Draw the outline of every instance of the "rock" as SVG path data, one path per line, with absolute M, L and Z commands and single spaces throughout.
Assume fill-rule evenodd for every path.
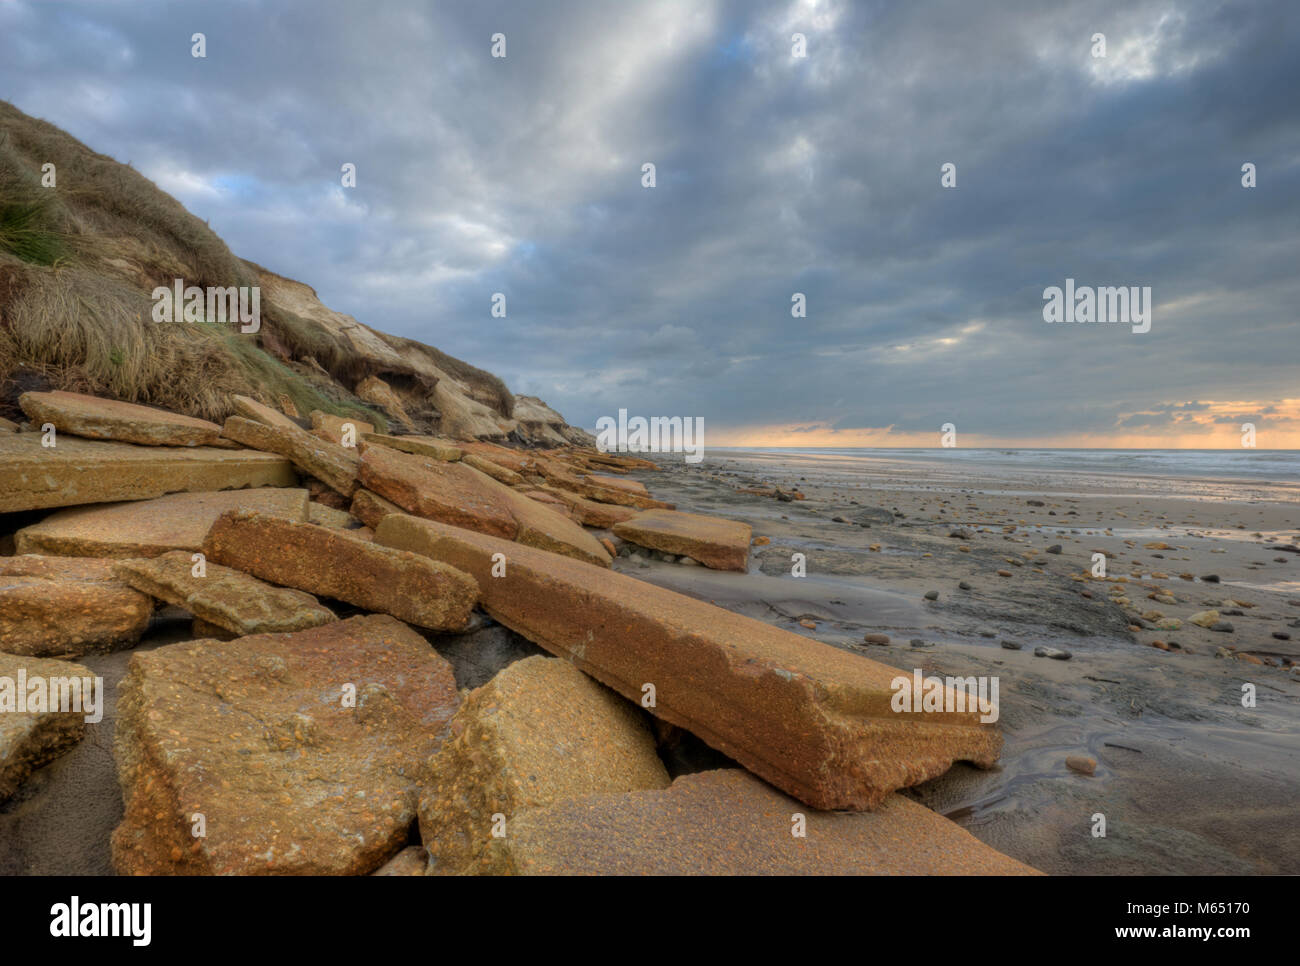
M 392 615 L 415 625 L 436 629 L 464 628 L 478 597 L 478 587 L 469 575 L 447 564 L 364 541 L 340 532 L 305 523 L 294 523 L 248 511 L 233 511 L 222 516 L 210 530 L 204 549 L 210 560 L 277 584 L 351 603 L 366 609 Z
M 1155 623 L 1156 629 L 1168 631 L 1173 631 L 1180 630 L 1182 626 L 1182 620 L 1175 618 L 1164 618 Z
M 1254 655 L 1245 653 L 1237 653 L 1234 655 L 1236 660 L 1255 665 L 1263 665 L 1264 661 Z
M 726 767 L 680 777 L 669 788 L 589 795 L 521 813 L 505 837 L 491 840 L 483 870 L 501 875 L 1033 875 L 1037 871 L 992 849 L 952 822 L 901 795 L 889 795 L 876 811 L 856 814 L 812 811 L 740 770 Z M 791 835 L 802 819 L 804 837 Z
M 960 581 L 958 585 L 959 589 L 968 591 L 972 589 L 972 585 L 965 581 Z
M 939 595 L 938 591 L 933 590 L 925 592 L 924 596 L 924 600 L 934 601 L 938 599 Z
M 511 486 L 523 483 L 523 477 L 514 471 L 496 464 L 491 460 L 473 453 L 469 453 L 462 456 L 461 462 L 474 468 L 500 482 Z
M 817 809 L 868 808 L 880 803 L 889 791 L 942 774 L 954 760 L 968 760 L 988 768 L 996 759 L 1002 740 L 994 726 L 980 722 L 978 712 L 894 713 L 890 707 L 899 671 L 794 633 L 624 575 L 428 520 L 391 514 L 376 531 L 377 542 L 423 553 L 474 574 L 481 584 L 484 608 L 497 620 L 639 703 L 645 682 L 656 685 L 657 703 L 650 713 L 687 731 Z M 489 577 L 495 552 L 508 555 L 507 576 Z
M 354 449 L 365 438 L 365 434 L 374 434 L 376 428 L 373 424 L 351 416 L 341 417 L 318 410 L 313 410 L 310 415 L 312 427 L 312 434 L 337 445 L 343 445 L 347 427 L 351 427 L 352 447 L 346 447 Z
M 621 538 L 639 545 L 670 553 L 686 555 L 713 569 L 746 572 L 748 565 L 748 557 L 752 528 L 747 524 L 715 517 L 660 509 L 645 510 L 633 518 L 616 524 L 612 528 L 614 533 Z
M 464 874 L 482 871 L 483 856 L 493 838 L 494 815 L 503 816 L 507 837 L 514 819 L 524 811 L 592 793 L 668 787 L 669 778 L 656 752 L 654 740 L 636 708 L 562 660 L 538 656 L 515 662 L 468 696 L 450 724 L 450 736 L 429 765 L 429 779 L 419 807 L 421 837 L 429 854 L 430 874 Z
M 0 416 L 0 432 L 16 433 L 21 430 L 19 424 Z
M 1278 631 L 1274 631 L 1271 635 L 1273 638 L 1282 641 L 1287 641 L 1291 640 L 1291 636 L 1288 632 Z
M 407 842 L 429 757 L 436 752 L 459 700 L 450 666 L 416 632 L 389 617 L 367 615 L 291 634 L 254 635 L 227 642 L 208 640 L 176 644 L 134 655 L 120 689 L 114 750 L 126 815 L 112 836 L 113 865 L 120 874 L 366 874 L 378 868 Z M 195 814 L 203 817 L 205 836 L 192 836 Z
M 255 449 L 277 454 L 289 459 L 301 472 L 317 478 L 344 497 L 350 498 L 357 488 L 358 452 L 319 438 L 297 427 L 273 427 L 237 416 L 227 418 L 222 431 L 224 437 Z
M 633 508 L 597 502 L 567 491 L 548 486 L 542 490 L 566 505 L 576 521 L 585 526 L 607 529 L 611 528 L 616 524 L 636 517 L 639 511 Z
M 302 428 L 288 416 L 269 407 L 249 397 L 236 394 L 231 397 L 236 413 L 240 416 L 273 427 L 297 429 Z
M 1087 775 L 1094 775 L 1096 769 L 1097 763 L 1094 758 L 1086 756 L 1073 755 L 1067 757 L 1065 760 L 1067 767 L 1072 770 Z
M 371 874 L 375 876 L 425 876 L 427 861 L 425 850 L 420 846 L 408 846 L 377 870 Z
M 1060 544 L 1055 544 L 1048 547 L 1045 552 L 1056 555 L 1060 555 L 1063 551 L 1063 546 Z
M 770 538 L 766 536 L 760 536 L 754 538 L 752 542 L 752 546 L 765 546 L 770 544 Z
M 1189 619 L 1192 623 L 1204 628 L 1211 628 L 1215 624 L 1219 622 L 1219 614 L 1217 610 L 1207 610 L 1192 615 Z
M 248 490 L 177 493 L 149 500 L 61 510 L 16 533 L 14 542 L 19 553 L 118 558 L 152 557 L 175 550 L 199 551 L 210 528 L 223 513 L 233 509 L 246 509 L 296 522 L 306 522 L 309 512 L 306 489 L 261 488 Z
M 889 635 L 877 633 L 868 633 L 864 635 L 864 642 L 869 644 L 878 645 L 888 645 L 892 642 Z
M 307 521 L 317 525 L 337 529 L 354 531 L 360 528 L 360 522 L 348 511 L 331 507 L 318 502 L 313 501 L 308 504 L 308 517 Z
M 1035 657 L 1044 657 L 1057 660 L 1068 660 L 1073 656 L 1070 652 L 1054 648 L 1043 646 L 1037 646 L 1034 651 Z
M 93 442 L 73 437 L 58 437 L 55 447 L 43 448 L 41 433 L 0 434 L 0 512 L 155 498 L 176 491 L 239 489 L 243 487 L 292 486 L 296 481 L 291 465 L 280 457 L 262 453 L 206 448 L 143 447 L 123 443 Z
M 966 540 L 972 539 L 974 535 L 971 531 L 963 529 L 957 529 L 950 532 L 948 535 L 951 538 Z
M 47 423 L 53 424 L 58 432 L 98 440 L 111 440 L 150 446 L 210 446 L 219 440 L 221 428 L 215 423 L 150 407 L 87 395 L 60 391 L 23 393 L 19 398 L 19 405 L 35 426 L 40 427 Z
M 611 559 L 599 542 L 575 522 L 517 492 L 462 462 L 450 463 L 398 452 L 382 446 L 368 446 L 363 454 L 359 471 L 364 486 L 415 515 L 500 537 L 605 567 L 609 567 Z
M 1022 644 L 1012 640 L 1003 638 L 1000 642 L 1000 646 L 1005 649 L 1014 650 L 1018 650 L 1022 649 Z
M 95 676 L 89 668 L 73 663 L 0 653 L 0 804 L 10 799 L 31 773 L 70 750 L 84 735 L 86 719 L 94 712 L 102 714 L 105 697 L 101 689 L 95 690 Z M 67 694 L 67 705 L 58 699 Z M 33 709 L 38 695 L 41 703 Z
M 370 375 L 356 386 L 355 393 L 357 397 L 378 407 L 411 431 L 415 428 L 400 399 L 388 384 L 374 375 Z
M 391 513 L 404 513 L 401 507 L 363 488 L 356 491 L 350 509 L 350 515 L 361 521 L 370 528 L 376 528 L 383 517 Z
M 1225 621 L 1216 621 L 1209 629 L 1215 632 L 1226 633 L 1232 633 L 1234 630 L 1234 626 L 1231 622 Z
M 1209 574 L 1201 577 L 1201 581 L 1208 583 L 1220 583 L 1220 577 L 1216 574 Z
M 148 625 L 153 613 L 153 600 L 114 578 L 109 561 L 50 558 L 39 556 L 0 557 L 0 651 L 18 655 L 44 657 L 74 657 L 93 652 L 108 651 L 135 644 Z
M 1012 572 L 1007 570 L 1001 569 L 996 572 L 998 576 L 1003 577 L 1012 577 Z
M 463 455 L 462 449 L 439 439 L 431 437 L 418 437 L 396 436 L 368 432 L 363 438 L 367 442 L 383 445 L 413 455 L 425 456 L 444 461 L 451 462 L 460 460 Z
M 240 571 L 209 562 L 204 565 L 206 576 L 194 577 L 190 552 L 176 551 L 148 560 L 126 560 L 117 565 L 114 572 L 124 583 L 149 596 L 183 608 L 196 618 L 240 636 L 252 634 L 297 631 L 335 621 L 335 615 L 309 594 L 268 584 Z
M 1035 507 L 1044 507 L 1045 505 L 1044 501 L 1032 499 L 1028 499 L 1030 500 L 1026 500 L 1027 505 Z

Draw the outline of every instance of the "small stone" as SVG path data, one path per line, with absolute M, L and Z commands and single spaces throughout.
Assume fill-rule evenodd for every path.
M 877 633 L 869 633 L 864 635 L 864 642 L 869 644 L 878 645 L 889 645 L 891 642 L 889 635 Z
M 1212 625 L 1210 629 L 1214 632 L 1227 633 L 1232 633 L 1234 630 L 1234 626 L 1231 622 L 1225 621 L 1219 621 Z
M 1283 641 L 1288 641 L 1291 639 L 1291 635 L 1287 632 L 1279 631 L 1274 631 L 1271 636 L 1275 639 Z
M 998 570 L 997 575 L 1001 577 L 1011 577 L 1012 575 L 1011 571 L 1005 570 Z
M 1073 756 L 1067 756 L 1065 761 L 1068 768 L 1074 771 L 1087 775 L 1091 775 L 1095 774 L 1097 763 L 1095 759 L 1087 756 Z
M 958 585 L 959 589 L 968 591 L 972 589 L 972 587 L 969 583 L 965 581 L 961 581 Z
M 1062 553 L 1064 547 L 1058 543 L 1047 548 L 1046 552 L 1052 554 L 1058 555 Z
M 1022 649 L 1023 644 L 1009 639 L 1002 639 L 1000 642 L 1000 646 L 1005 649 L 1012 650 L 1018 650 Z
M 1219 622 L 1219 613 L 1215 610 L 1207 610 L 1192 615 L 1189 619 L 1191 623 L 1204 628 L 1212 628 L 1215 624 Z
M 1043 646 L 1037 646 L 1034 651 L 1035 657 L 1043 657 L 1058 660 L 1069 660 L 1073 656 L 1070 652 L 1054 648 Z
M 1220 577 L 1216 574 L 1212 574 L 1208 575 L 1201 576 L 1201 581 L 1208 583 L 1220 583 Z
M 938 591 L 931 590 L 925 593 L 924 599 L 932 601 L 937 600 L 939 596 Z

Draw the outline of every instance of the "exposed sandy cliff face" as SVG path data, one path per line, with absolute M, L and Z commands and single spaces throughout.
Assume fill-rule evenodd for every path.
M 312 288 L 237 257 L 209 227 L 132 168 L 94 152 L 64 132 L 0 100 L 0 416 L 21 419 L 16 397 L 29 390 L 66 389 L 161 406 L 197 417 L 219 420 L 233 413 L 232 394 L 252 396 L 280 410 L 305 417 L 310 411 L 359 416 L 388 430 L 542 445 L 592 440 L 539 400 L 515 397 L 497 376 L 413 340 L 388 335 L 322 304 Z M 259 287 L 261 329 L 247 334 L 212 319 L 162 325 L 152 320 L 152 291 L 177 279 L 197 287 Z M 47 187 L 49 168 L 52 164 L 56 184 Z

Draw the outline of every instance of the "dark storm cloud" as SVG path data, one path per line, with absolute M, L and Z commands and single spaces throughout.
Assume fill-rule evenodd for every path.
M 1293 3 L 1112 2 L 1032 4 L 704 3 L 157 3 L 0 4 L 0 95 L 146 173 L 211 224 L 239 254 L 315 286 L 328 304 L 383 329 L 427 341 L 495 372 L 586 426 L 614 411 L 700 415 L 714 425 L 818 424 L 932 432 L 949 420 L 967 432 L 1004 437 L 1107 431 L 1193 399 L 1276 399 L 1295 392 L 1300 341 L 1296 324 L 1300 122 L 1292 102 L 1299 83 L 1300 9 Z M 1151 285 L 1156 309 L 1150 333 L 1123 326 L 1043 323 L 1042 290 L 1072 277 L 1081 285 Z M 940 188 L 940 164 L 957 164 L 957 189 Z M 1239 186 L 1244 161 L 1258 165 L 1259 188 Z M 339 188 L 342 163 L 357 164 L 357 189 Z M 207 33 L 208 58 L 190 57 L 192 32 Z M 791 293 L 807 294 L 808 318 L 790 317 Z M 489 57 L 490 36 L 507 34 L 507 59 Z M 508 318 L 489 317 L 490 296 L 507 295 Z M 640 187 L 642 163 L 657 164 L 657 188 Z M 807 35 L 808 58 L 791 58 L 793 32 Z M 1107 58 L 1089 56 L 1094 32 L 1107 34 Z

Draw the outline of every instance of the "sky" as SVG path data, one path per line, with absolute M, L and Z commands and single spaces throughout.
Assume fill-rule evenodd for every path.
M 212 226 L 238 255 L 313 286 L 326 304 L 383 330 L 423 341 L 501 376 L 515 392 L 539 395 L 577 426 L 618 414 L 702 418 L 709 445 L 938 446 L 946 423 L 964 446 L 1239 447 L 1248 421 L 1260 448 L 1300 448 L 1300 3 L 1158 0 L 1025 3 L 703 0 L 680 2 L 289 0 L 29 2 L 0 0 L 0 97 L 142 172 Z M 1044 321 L 1045 290 L 1077 285 L 1150 287 L 1150 324 Z M 342 185 L 342 165 L 356 165 L 356 187 Z M 505 318 L 491 315 L 494 293 L 505 295 Z M 193 57 L 194 33 L 205 34 L 206 57 Z M 505 35 L 505 57 L 492 57 L 493 34 Z

